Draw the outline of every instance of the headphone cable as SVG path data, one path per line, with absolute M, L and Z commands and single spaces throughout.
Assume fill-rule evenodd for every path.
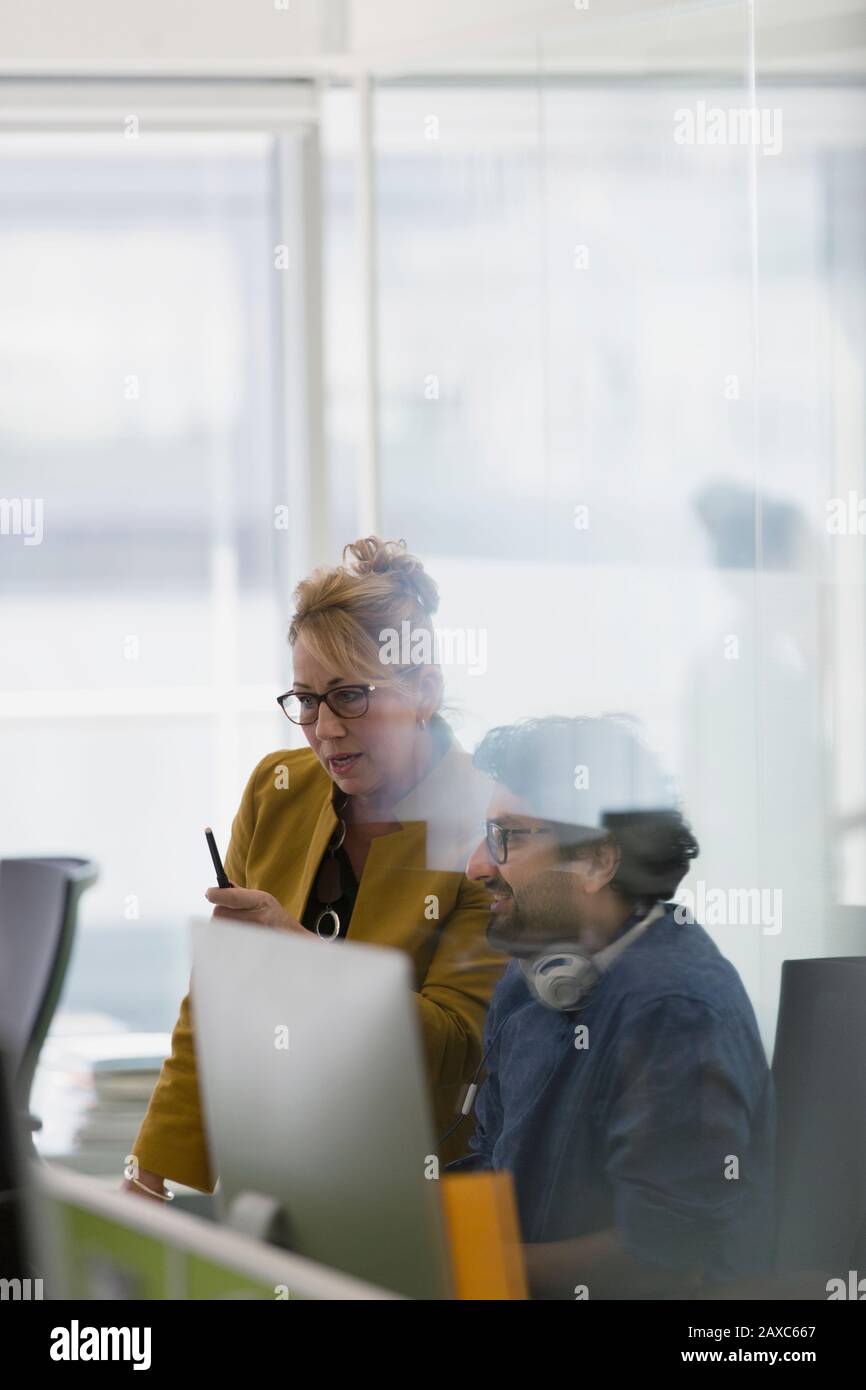
M 437 1141 L 436 1147 L 438 1151 L 470 1114 L 479 1088 L 478 1079 L 486 1061 L 499 1038 L 503 1029 L 511 1016 L 510 1012 L 505 1017 L 485 1050 L 468 1086 L 456 1120 L 447 1128 Z

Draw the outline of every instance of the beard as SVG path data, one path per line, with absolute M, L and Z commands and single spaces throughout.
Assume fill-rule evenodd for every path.
M 492 915 L 486 933 L 488 942 L 494 949 L 513 956 L 535 956 L 550 945 L 578 941 L 579 927 L 573 904 L 566 891 L 569 876 L 556 872 L 542 873 Z

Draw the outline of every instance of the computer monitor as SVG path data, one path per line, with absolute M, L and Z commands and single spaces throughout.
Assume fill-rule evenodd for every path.
M 228 1223 L 255 1235 L 257 1214 L 278 1206 L 284 1223 L 281 1244 L 313 1260 L 410 1297 L 429 1299 L 450 1297 L 451 1287 L 437 1172 L 435 1139 L 409 962 L 401 951 L 348 941 L 326 942 L 301 934 L 215 919 L 193 922 L 192 1000 L 199 1074 L 211 1158 L 219 1177 L 219 1210 Z

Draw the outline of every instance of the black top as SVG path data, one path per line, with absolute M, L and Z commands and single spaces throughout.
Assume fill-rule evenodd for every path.
M 317 870 L 306 906 L 301 917 L 301 923 L 307 929 L 314 932 L 316 919 L 325 908 L 332 907 L 340 919 L 339 937 L 343 939 L 347 934 L 358 891 L 358 884 L 344 845 L 334 852 L 340 867 L 340 897 L 329 903 L 320 901 L 316 890 L 322 866 L 331 853 L 327 848 Z M 442 756 L 454 741 L 448 725 L 440 715 L 434 715 L 430 725 L 438 755 Z M 326 918 L 322 924 L 323 930 L 329 936 L 334 925 L 332 919 Z M 347 795 L 343 807 L 349 803 Z
M 341 892 L 339 898 L 330 903 L 321 902 L 317 895 L 317 885 L 319 874 L 317 870 L 306 906 L 301 918 L 302 925 L 309 930 L 315 932 L 316 919 L 326 907 L 332 907 L 336 912 L 340 920 L 339 938 L 344 938 L 347 934 L 358 891 L 358 885 L 345 847 L 342 846 L 334 853 L 340 867 L 340 884 Z M 332 919 L 326 918 L 322 924 L 322 930 L 326 935 L 330 935 L 334 925 Z M 331 851 L 326 850 L 322 863 L 329 855 Z

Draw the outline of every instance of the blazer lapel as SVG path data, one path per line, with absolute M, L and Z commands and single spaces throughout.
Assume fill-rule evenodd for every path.
M 326 794 L 321 804 L 317 820 L 310 838 L 301 875 L 296 885 L 293 899 L 288 909 L 299 921 L 306 905 L 316 875 L 328 844 L 337 826 L 337 819 L 333 806 L 334 789 L 333 785 L 330 794 Z

